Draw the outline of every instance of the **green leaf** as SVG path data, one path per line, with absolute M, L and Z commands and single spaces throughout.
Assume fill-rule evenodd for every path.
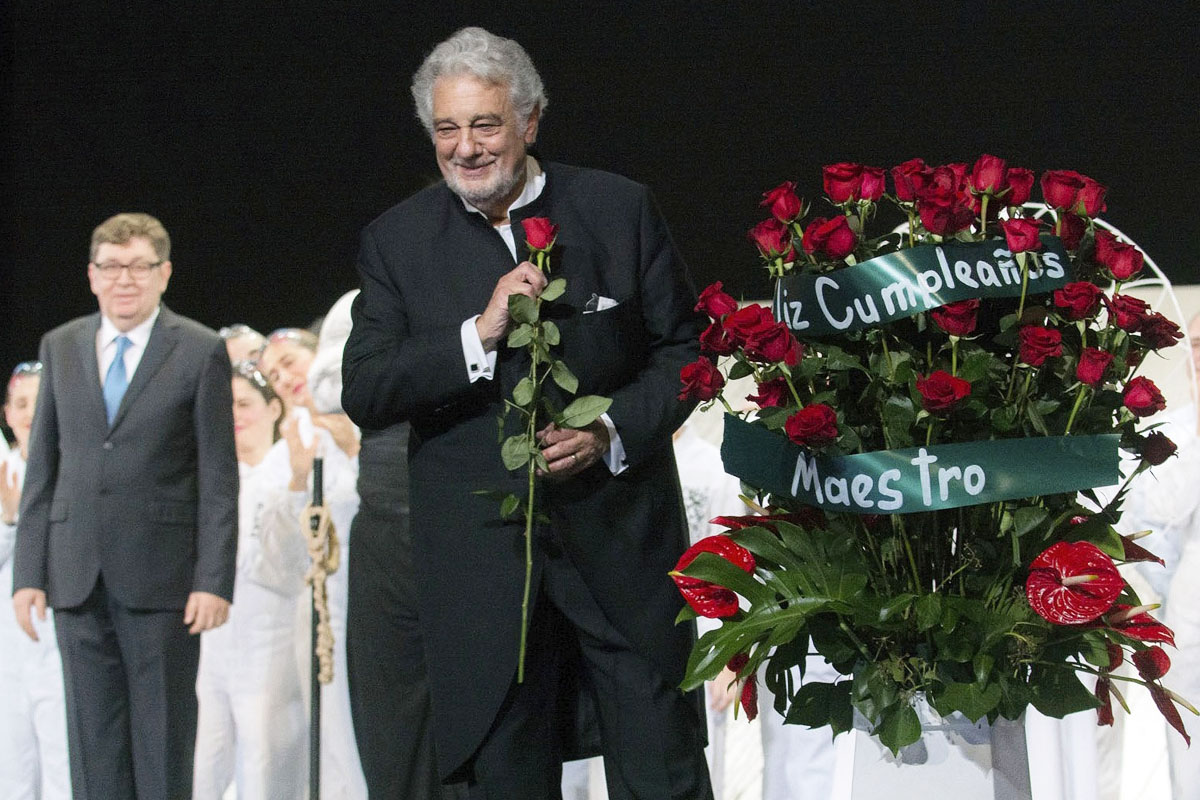
M 533 341 L 534 335 L 534 329 L 532 325 L 528 324 L 521 324 L 510 333 L 507 340 L 508 346 L 514 348 L 523 347 Z
M 539 312 L 537 304 L 532 298 L 521 294 L 511 294 L 508 298 L 508 308 L 510 317 L 518 323 L 524 323 L 531 324 L 537 321 L 539 317 Z
M 748 363 L 738 359 L 730 369 L 728 379 L 732 381 L 752 375 L 754 371 L 752 366 Z
M 919 597 L 915 605 L 917 630 L 923 633 L 937 626 L 941 620 L 942 614 L 942 600 L 939 594 L 926 594 Z
M 702 552 L 681 572 L 685 575 L 714 583 L 729 589 L 746 598 L 751 604 L 766 605 L 773 600 L 772 593 L 751 575 L 715 553 Z
M 881 723 L 876 730 L 880 742 L 891 750 L 894 755 L 899 753 L 900 749 L 920 739 L 921 729 L 920 721 L 913 707 L 908 702 L 902 702 L 883 712 Z
M 536 385 L 532 379 L 528 376 L 521 379 L 514 388 L 513 393 L 513 399 L 519 406 L 526 407 L 533 402 Z
M 678 614 L 675 620 L 675 624 L 677 625 L 683 622 L 688 622 L 694 620 L 699 616 L 693 608 L 685 603 Z
M 542 323 L 542 330 L 545 343 L 549 346 L 554 346 L 559 344 L 561 340 L 561 335 L 558 326 L 552 321 L 547 320 Z
M 578 380 L 563 361 L 556 361 L 552 364 L 551 371 L 552 377 L 556 384 L 568 393 L 573 394 L 578 390 Z
M 930 697 L 931 703 L 940 714 L 947 716 L 954 711 L 959 711 L 971 721 L 977 721 L 986 715 L 998 705 L 1001 699 L 1001 687 L 995 683 L 983 687 L 975 683 L 961 683 L 956 682 L 948 684 L 941 690 Z
M 501 449 L 501 456 L 506 468 L 510 470 L 518 469 L 528 464 L 531 455 L 529 437 L 525 434 L 510 436 L 504 442 Z
M 506 518 L 513 514 L 520 506 L 521 501 L 516 495 L 510 494 L 502 499 L 500 511 L 502 517 Z
M 566 286 L 566 282 L 565 278 L 559 277 L 550 281 L 543 290 L 540 296 L 543 301 L 552 301 L 561 297 L 565 290 Z
M 1035 506 L 1025 506 L 1017 509 L 1013 514 L 1014 526 L 1014 532 L 1017 537 L 1021 537 L 1036 529 L 1045 521 L 1049 514 L 1046 509 Z
M 803 725 L 813 728 L 829 725 L 835 734 L 849 730 L 852 723 L 853 710 L 850 700 L 850 681 L 843 681 L 839 683 L 808 682 L 799 688 L 785 717 L 785 723 Z
M 1081 682 L 1076 672 L 1067 665 L 1059 667 L 1043 667 L 1029 679 L 1029 684 L 1032 704 L 1041 712 L 1049 717 L 1062 718 L 1068 714 L 1097 707 L 1099 703 L 1091 692 Z
M 573 400 L 558 416 L 556 422 L 561 427 L 578 429 L 590 424 L 608 410 L 612 403 L 611 398 L 592 395 L 586 395 Z

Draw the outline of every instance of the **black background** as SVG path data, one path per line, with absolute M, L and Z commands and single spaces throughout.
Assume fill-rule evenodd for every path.
M 8 0 L 4 28 L 5 193 L 2 366 L 33 356 L 44 330 L 96 307 L 84 275 L 90 231 L 117 211 L 144 210 L 161 218 L 172 236 L 175 273 L 165 299 L 174 309 L 215 327 L 238 320 L 265 330 L 308 323 L 357 282 L 353 267 L 359 228 L 397 201 L 438 177 L 430 143 L 412 114 L 410 78 L 429 48 L 461 26 L 474 23 L 523 42 L 541 71 L 550 99 L 537 149 L 548 159 L 620 172 L 652 186 L 699 287 L 719 278 L 739 296 L 766 296 L 769 286 L 744 232 L 765 215 L 757 206 L 760 193 L 785 179 L 795 179 L 805 197 L 819 194 L 821 165 L 846 159 L 886 167 L 918 155 L 930 162 L 971 161 L 985 151 L 1034 170 L 1073 168 L 1110 186 L 1107 218 L 1138 242 L 1176 282 L 1200 283 L 1197 267 L 1197 33 L 1190 3 L 899 4 L 779 2 L 448 4 L 289 2 L 101 3 Z

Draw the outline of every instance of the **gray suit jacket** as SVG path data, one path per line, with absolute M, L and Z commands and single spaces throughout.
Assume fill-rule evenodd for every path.
M 213 331 L 163 307 L 112 425 L 107 424 L 94 341 L 101 321 L 98 313 L 66 323 L 42 337 L 39 354 L 44 367 L 32 432 L 14 556 L 14 589 L 30 587 L 46 590 L 51 607 L 68 608 L 84 603 L 100 575 L 109 594 L 128 608 L 182 609 L 192 591 L 204 591 L 231 599 L 235 571 L 238 473 L 233 437 L 230 365 L 222 342 Z

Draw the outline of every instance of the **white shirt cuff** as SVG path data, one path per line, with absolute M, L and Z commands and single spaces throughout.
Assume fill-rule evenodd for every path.
M 609 435 L 610 443 L 609 451 L 603 457 L 604 462 L 614 476 L 619 474 L 628 468 L 626 461 L 626 455 L 621 438 L 616 429 L 615 425 L 606 412 L 599 417 L 605 425 Z
M 471 384 L 480 379 L 491 380 L 494 376 L 497 357 L 497 352 L 486 353 L 477 331 L 475 324 L 480 315 L 476 315 L 462 322 L 460 333 L 463 352 L 469 380 Z

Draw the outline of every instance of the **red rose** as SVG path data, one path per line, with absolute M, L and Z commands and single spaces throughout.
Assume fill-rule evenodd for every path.
M 1154 466 L 1160 465 L 1177 452 L 1177 445 L 1160 431 L 1153 431 L 1145 436 L 1141 444 L 1141 455 L 1143 460 Z
M 1036 219 L 1019 218 L 1000 221 L 1003 230 L 1008 248 L 1014 254 L 1021 252 L 1042 250 L 1042 243 L 1039 237 L 1040 224 Z
M 791 399 L 789 387 L 785 378 L 780 377 L 757 385 L 758 394 L 746 396 L 746 400 L 757 404 L 760 408 L 779 407 L 787 405 Z
M 950 411 L 971 394 L 971 386 L 969 382 L 941 370 L 937 370 L 926 376 L 918 376 L 916 380 L 916 388 L 921 397 L 922 407 L 931 413 L 940 413 Z
M 1171 664 L 1169 657 L 1159 645 L 1152 645 L 1150 648 L 1133 653 L 1132 660 L 1142 678 L 1148 681 L 1158 681 L 1169 671 Z
M 839 204 L 859 199 L 861 190 L 863 166 L 859 164 L 843 162 L 823 167 L 823 187 L 825 192 L 834 204 Z
M 715 320 L 700 335 L 699 340 L 702 351 L 708 353 L 720 356 L 733 354 L 738 346 L 724 329 L 720 320 Z
M 845 215 L 839 215 L 830 220 L 820 217 L 814 219 L 805 229 L 802 239 L 802 247 L 809 254 L 821 253 L 833 260 L 843 259 L 853 251 L 857 244 L 857 236 L 850 227 Z
M 980 305 L 980 299 L 970 299 L 952 303 L 933 309 L 931 313 L 932 319 L 945 333 L 955 336 L 967 336 L 974 332 L 977 324 L 977 315 Z
M 1005 189 L 1007 185 L 1006 175 L 1007 171 L 1007 165 L 1005 160 L 985 153 L 975 163 L 972 169 L 970 180 L 971 190 L 976 193 L 996 195 Z
M 1075 210 L 1079 214 L 1091 218 L 1106 210 L 1105 197 L 1108 188 L 1086 176 L 1080 176 L 1083 184 L 1079 191 Z
M 1141 327 L 1149 312 L 1149 305 L 1145 301 L 1130 295 L 1114 295 L 1109 299 L 1104 300 L 1109 312 L 1111 322 L 1121 329 L 1128 332 L 1137 332 Z
M 1038 325 L 1026 325 L 1019 328 L 1020 350 L 1020 358 L 1022 362 L 1031 366 L 1041 366 L 1047 358 L 1060 356 L 1062 354 L 1061 333 L 1056 329 Z
M 1153 381 L 1143 376 L 1138 376 L 1130 380 L 1123 391 L 1123 405 L 1137 417 L 1146 417 L 1165 409 L 1166 405 L 1165 399 Z
M 717 319 L 738 310 L 738 304 L 736 300 L 722 291 L 723 283 L 718 281 L 703 289 L 694 310 L 703 312 L 713 319 Z
M 1035 558 L 1031 564 L 1025 587 L 1028 602 L 1034 611 L 1052 623 L 1064 625 L 1090 622 L 1109 610 L 1124 588 L 1125 583 L 1111 558 L 1090 542 L 1056 542 Z
M 802 352 L 802 348 L 787 326 L 780 322 L 769 326 L 764 326 L 754 330 L 749 336 L 744 345 L 744 352 L 748 359 L 762 363 L 773 363 L 782 362 L 790 366 L 798 365 Z
M 1079 381 L 1094 388 L 1098 387 L 1102 381 L 1105 373 L 1114 358 L 1113 354 L 1097 348 L 1087 347 L 1081 352 L 1076 369 L 1076 376 Z
M 1029 200 L 1035 177 L 1033 172 L 1025 168 L 1009 168 L 1007 172 L 1007 179 L 1010 191 L 1004 198 L 1005 202 L 1008 206 L 1020 206 Z
M 877 202 L 882 196 L 885 190 L 885 173 L 882 168 L 865 166 L 862 169 L 862 176 L 860 188 L 860 199 L 873 202 Z
M 744 345 L 750 336 L 758 329 L 775 324 L 774 318 L 770 310 L 763 306 L 756 304 L 750 304 L 728 315 L 723 321 L 724 330 L 737 345 Z
M 700 540 L 686 550 L 681 556 L 672 573 L 672 577 L 687 603 L 700 615 L 710 618 L 729 617 L 738 612 L 738 600 L 736 592 L 708 581 L 679 574 L 702 552 L 714 553 L 748 573 L 754 573 L 755 560 L 750 551 L 734 542 L 729 536 L 718 534 Z
M 917 196 L 931 180 L 932 170 L 921 158 L 914 158 L 892 168 L 891 171 L 897 199 L 902 202 L 914 202 Z
M 968 169 L 966 163 L 953 163 L 935 167 L 932 173 L 931 184 L 942 188 L 952 189 L 956 191 L 966 192 L 968 188 Z
M 958 189 L 934 184 L 928 186 L 918 195 L 917 208 L 922 224 L 931 233 L 942 236 L 949 236 L 969 227 L 975 219 L 975 213 L 972 208 L 970 195 L 962 192 Z M 938 170 L 947 169 L 939 166 Z
M 836 413 L 826 404 L 814 404 L 805 407 L 788 417 L 785 423 L 785 432 L 790 440 L 802 446 L 819 447 L 832 443 L 837 439 L 838 431 Z
M 1148 347 L 1153 350 L 1157 350 L 1174 345 L 1177 341 L 1183 338 L 1183 333 L 1178 325 L 1158 312 L 1154 312 L 1145 317 L 1138 331 Z
M 1061 288 L 1054 291 L 1053 300 L 1056 307 L 1064 310 L 1066 318 L 1073 321 L 1089 319 L 1095 316 L 1099 310 L 1102 299 L 1102 291 L 1094 284 L 1087 281 L 1079 281 L 1066 284 Z
M 790 223 L 800 216 L 803 210 L 803 202 L 795 192 L 796 183 L 792 181 L 786 181 L 773 189 L 763 194 L 763 199 L 759 206 L 769 208 L 772 215 L 782 223 Z
M 702 402 L 714 399 L 720 394 L 725 382 L 722 375 L 713 362 L 704 357 L 700 357 L 697 361 L 686 365 L 681 370 L 680 376 L 683 386 L 682 391 L 678 394 L 679 401 L 698 400 Z
M 1077 250 L 1086 231 L 1086 223 L 1083 218 L 1073 214 L 1062 214 L 1059 221 L 1058 235 L 1068 250 Z
M 1128 280 L 1142 270 L 1144 263 L 1144 255 L 1132 245 L 1118 241 L 1114 235 L 1106 230 L 1097 227 L 1095 239 L 1095 261 L 1107 269 L 1115 280 L 1120 281 Z
M 1083 176 L 1076 172 L 1068 170 L 1051 170 L 1044 173 L 1041 178 L 1041 185 L 1043 196 L 1047 204 L 1059 210 L 1065 210 L 1074 209 L 1076 204 L 1079 192 L 1083 187 Z
M 546 252 L 553 246 L 558 232 L 558 226 L 545 217 L 535 217 L 522 220 L 522 226 L 524 230 L 526 244 L 532 250 Z
M 772 217 L 761 222 L 748 232 L 748 237 L 758 248 L 764 258 L 772 259 L 783 256 L 787 261 L 794 257 L 794 252 L 790 229 L 776 218 Z

